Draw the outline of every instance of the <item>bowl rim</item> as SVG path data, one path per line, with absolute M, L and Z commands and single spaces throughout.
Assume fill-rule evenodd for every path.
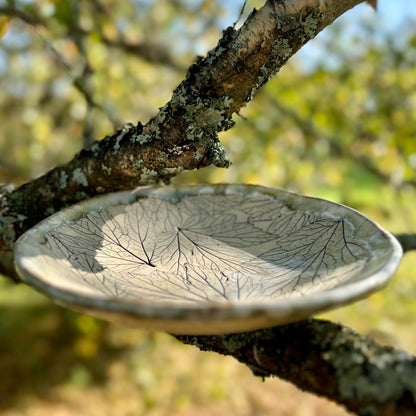
M 356 301 L 384 287 L 394 274 L 400 263 L 402 255 L 402 247 L 393 235 L 365 216 L 354 209 L 338 203 L 283 190 L 259 185 L 233 184 L 198 184 L 192 185 L 147 186 L 128 191 L 121 191 L 97 196 L 63 209 L 45 219 L 23 234 L 16 242 L 14 256 L 16 270 L 23 281 L 59 304 L 77 309 L 125 315 L 135 318 L 153 319 L 157 320 L 216 321 L 243 319 L 261 315 L 271 319 L 283 319 L 287 316 L 287 321 L 291 322 L 290 317 L 296 315 L 305 317 Z M 382 266 L 374 273 L 366 278 L 333 288 L 297 297 L 288 297 L 270 301 L 230 302 L 176 303 L 148 301 L 135 302 L 118 298 L 98 298 L 93 296 L 81 295 L 73 291 L 60 289 L 58 285 L 53 285 L 53 276 L 46 278 L 42 277 L 30 255 L 26 255 L 26 251 L 35 251 L 37 245 L 48 231 L 70 222 L 90 212 L 116 205 L 128 205 L 141 198 L 154 197 L 180 201 L 183 197 L 210 193 L 219 195 L 240 194 L 248 195 L 257 194 L 266 195 L 277 200 L 282 200 L 292 209 L 296 209 L 306 200 L 311 207 L 302 211 L 316 214 L 324 212 L 327 217 L 340 218 L 340 212 L 347 223 L 356 223 L 358 219 L 371 225 L 383 236 L 391 249 Z M 314 206 L 319 207 L 318 211 L 312 210 Z

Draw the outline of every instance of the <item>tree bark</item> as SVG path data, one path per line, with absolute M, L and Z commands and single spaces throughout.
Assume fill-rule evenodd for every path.
M 404 253 L 416 249 L 416 234 L 396 234 L 395 236 L 401 245 Z
M 18 237 L 41 220 L 67 206 L 99 194 L 166 181 L 183 170 L 197 169 L 211 165 L 227 167 L 229 162 L 218 140 L 219 133 L 233 126 L 232 118 L 281 67 L 296 51 L 337 18 L 364 0 L 268 0 L 261 9 L 253 11 L 240 29 L 228 28 L 216 47 L 190 67 L 185 80 L 175 90 L 170 101 L 146 124 L 127 125 L 76 155 L 67 165 L 55 168 L 41 177 L 16 189 L 0 188 L 0 272 L 16 279 L 13 264 L 13 246 Z M 335 400 L 360 415 L 416 415 L 415 359 L 405 352 L 381 346 L 347 328 L 328 322 L 311 320 L 294 324 L 242 334 L 191 337 L 178 336 L 181 341 L 195 345 L 202 349 L 232 355 L 249 366 L 256 375 L 265 376 L 277 375 L 294 383 L 301 388 Z
M 3 188 L 0 204 L 0 272 L 16 279 L 12 260 L 14 243 L 18 237 L 41 220 L 67 206 L 99 194 L 151 184 L 161 181 L 167 182 L 173 176 L 184 170 L 198 169 L 207 166 L 227 167 L 229 162 L 218 140 L 218 133 L 233 126 L 232 116 L 250 101 L 261 87 L 272 78 L 294 53 L 339 16 L 364 0 L 290 0 L 284 1 L 270 0 L 259 10 L 254 10 L 239 30 L 229 27 L 216 47 L 190 67 L 186 79 L 176 88 L 171 99 L 147 124 L 127 125 L 75 156 L 67 165 L 55 168 L 41 177 L 12 191 Z
M 291 382 L 301 389 L 326 397 L 344 406 L 349 410 L 363 416 L 414 416 L 416 412 L 416 359 L 404 351 L 380 345 L 368 337 L 363 336 L 344 326 L 326 321 L 311 319 L 303 322 L 246 333 L 206 336 L 175 336 L 182 342 L 193 345 L 204 351 L 213 351 L 225 355 L 231 355 L 241 362 L 249 366 L 255 375 L 263 377 L 276 376 Z

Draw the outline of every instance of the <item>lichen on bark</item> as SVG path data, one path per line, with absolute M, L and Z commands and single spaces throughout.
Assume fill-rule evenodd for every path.
M 8 230 L 0 244 L 7 253 L 12 251 L 12 240 L 17 238 L 26 230 L 47 216 L 69 205 L 98 194 L 160 182 L 168 182 L 171 177 L 184 170 L 198 169 L 207 166 L 228 167 L 230 162 L 219 141 L 219 133 L 233 126 L 232 116 L 250 101 L 256 93 L 302 45 L 347 10 L 362 0 L 327 1 L 325 13 L 321 13 L 319 0 L 268 0 L 260 10 L 254 10 L 238 30 L 232 27 L 225 30 L 216 47 L 204 57 L 199 57 L 189 70 L 185 79 L 175 90 L 170 101 L 145 125 L 127 123 L 119 130 L 83 150 L 66 165 L 52 170 L 43 176 L 4 195 L 0 203 L 0 211 L 3 217 L 3 228 Z M 4 273 L 14 273 L 11 265 Z

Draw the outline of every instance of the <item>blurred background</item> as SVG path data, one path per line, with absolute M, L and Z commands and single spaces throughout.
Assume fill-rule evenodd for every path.
M 277 187 L 340 202 L 359 210 L 393 233 L 416 233 L 416 8 L 413 0 L 380 0 L 377 14 L 365 3 L 346 14 L 299 52 L 235 119 L 235 127 L 219 136 L 233 163 L 228 170 L 209 168 L 196 172 L 185 172 L 173 180 L 177 183 L 222 182 L 245 182 Z M 224 28 L 235 23 L 238 27 L 253 7 L 261 7 L 262 1 L 248 1 L 242 14 L 243 0 L 128 0 L 0 0 L 0 183 L 21 183 L 71 159 L 78 150 L 127 122 L 147 122 L 167 101 L 197 55 L 202 55 L 215 46 Z M 343 408 L 303 392 L 278 379 L 260 380 L 235 360 L 185 346 L 168 335 L 123 328 L 60 308 L 25 285 L 15 285 L 0 275 L 0 415 L 15 416 L 123 415 L 210 415 L 215 414 L 304 416 L 347 415 Z M 416 253 L 406 254 L 397 274 L 385 290 L 355 304 L 324 315 L 371 336 L 378 341 L 416 354 Z

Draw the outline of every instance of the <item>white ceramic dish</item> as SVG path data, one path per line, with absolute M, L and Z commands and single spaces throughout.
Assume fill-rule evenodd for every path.
M 15 262 L 18 272 L 24 281 L 60 304 L 106 319 L 143 328 L 181 334 L 209 334 L 247 331 L 301 320 L 314 314 L 352 302 L 382 288 L 396 271 L 402 255 L 401 247 L 393 236 L 353 209 L 327 201 L 254 185 L 197 185 L 183 186 L 145 187 L 133 191 L 114 193 L 91 199 L 54 214 L 25 233 L 15 245 Z

